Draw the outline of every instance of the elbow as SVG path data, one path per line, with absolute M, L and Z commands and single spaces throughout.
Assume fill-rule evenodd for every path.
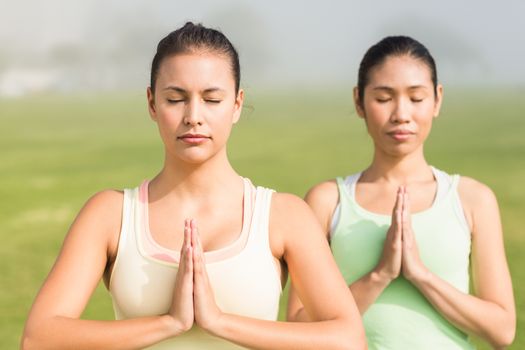
M 38 350 L 49 349 L 51 345 L 47 344 L 44 344 L 44 340 L 46 339 L 39 336 L 34 332 L 28 331 L 27 327 L 23 333 L 20 342 L 20 350 Z
M 509 328 L 505 330 L 494 337 L 492 342 L 491 343 L 492 346 L 496 349 L 504 349 L 508 347 L 513 343 L 515 336 L 515 327 L 507 327 Z
M 25 331 L 24 334 L 22 336 L 20 344 L 20 350 L 29 350 L 38 349 L 39 347 L 39 345 L 35 342 L 34 338 L 30 337 Z
M 368 349 L 366 339 L 365 337 L 361 338 L 352 337 L 352 339 L 349 339 L 347 343 L 340 347 L 340 349 L 349 350 L 366 350 Z
M 356 350 L 367 350 L 368 348 L 366 338 L 364 331 L 360 333 L 360 334 L 353 337 L 351 345 L 349 348 L 349 349 Z
M 368 350 L 366 340 L 364 337 L 349 336 L 345 336 L 343 341 L 339 341 L 337 345 L 333 347 L 335 348 L 333 349 L 348 350 Z
M 516 319 L 517 318 L 513 317 L 506 322 L 505 326 L 497 330 L 489 339 L 492 346 L 496 349 L 504 349 L 510 346 L 513 342 L 515 338 L 516 330 Z
M 337 344 L 334 348 L 344 350 L 368 350 L 366 336 L 363 328 L 360 322 L 352 322 L 339 332 Z

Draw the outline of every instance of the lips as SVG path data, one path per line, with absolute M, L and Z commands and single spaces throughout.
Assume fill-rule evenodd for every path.
M 196 145 L 201 144 L 205 142 L 210 139 L 210 137 L 206 135 L 201 134 L 187 133 L 176 138 L 180 140 L 185 143 L 192 145 Z
M 394 131 L 387 132 L 387 134 L 397 141 L 404 141 L 408 139 L 414 135 L 415 133 L 411 131 L 407 130 L 392 130 Z

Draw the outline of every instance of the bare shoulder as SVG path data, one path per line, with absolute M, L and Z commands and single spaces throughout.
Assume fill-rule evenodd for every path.
M 303 199 L 293 194 L 280 192 L 275 192 L 272 197 L 271 210 L 271 221 L 275 221 L 276 224 L 284 224 L 288 221 L 292 221 L 299 220 L 304 216 L 312 216 L 312 213 L 310 209 Z
M 282 257 L 286 251 L 286 247 L 293 242 L 298 242 L 306 240 L 312 235 L 323 235 L 320 225 L 310 207 L 299 197 L 295 195 L 287 193 L 274 193 L 271 204 L 269 230 L 270 228 L 270 243 L 275 257 Z
M 491 188 L 475 179 L 468 177 L 464 177 L 462 176 L 459 181 L 458 190 L 462 203 L 467 207 L 471 209 L 481 206 L 488 205 L 497 205 L 496 197 L 494 193 Z
M 336 180 L 327 180 L 316 185 L 309 190 L 305 196 L 305 200 L 312 209 L 321 225 L 327 237 L 329 236 L 333 213 L 339 201 L 339 192 Z
M 81 216 L 95 217 L 107 224 L 116 222 L 120 222 L 123 205 L 123 191 L 113 190 L 104 190 L 99 192 L 98 192 L 89 198 L 79 213 L 79 217 Z
M 327 180 L 315 185 L 305 194 L 305 199 L 310 205 L 314 204 L 325 205 L 332 205 L 337 204 L 339 195 L 336 180 L 332 179 L 333 180 Z
M 108 248 L 108 252 L 116 251 L 116 247 L 118 243 L 118 235 L 120 231 L 122 217 L 123 199 L 123 191 L 113 190 L 104 190 L 95 194 L 88 199 L 80 211 L 71 227 L 68 236 L 84 236 L 88 235 L 99 240 L 106 242 Z
M 103 190 L 96 193 L 89 198 L 86 203 L 85 208 L 89 207 L 95 209 L 102 207 L 117 209 L 122 207 L 123 196 L 124 192 L 119 190 L 106 189 L 108 190 Z
M 469 177 L 461 177 L 458 187 L 459 196 L 468 222 L 474 237 L 482 231 L 488 231 L 481 228 L 494 226 L 493 232 L 499 232 L 500 222 L 499 210 L 497 200 L 495 195 L 491 188 L 484 184 L 476 180 Z

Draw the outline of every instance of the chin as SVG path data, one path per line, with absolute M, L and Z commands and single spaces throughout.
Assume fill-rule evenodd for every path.
M 416 145 L 412 143 L 400 143 L 402 144 L 393 145 L 389 145 L 383 148 L 383 152 L 391 156 L 400 157 L 406 156 L 415 152 L 418 150 L 420 145 Z
M 185 163 L 197 166 L 205 163 L 212 157 L 208 155 L 197 155 L 195 156 L 185 156 L 179 157 L 180 160 Z
M 209 150 L 194 148 L 196 149 L 188 149 L 182 152 L 178 152 L 176 156 L 178 158 L 185 163 L 195 165 L 199 165 L 205 163 L 214 157 L 216 154 L 211 152 Z

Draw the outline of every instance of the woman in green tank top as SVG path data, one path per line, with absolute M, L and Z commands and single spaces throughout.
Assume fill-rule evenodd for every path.
M 433 121 L 439 114 L 444 89 L 437 82 L 436 68 L 432 56 L 422 44 L 409 37 L 386 37 L 368 50 L 361 62 L 354 97 L 357 113 L 364 121 L 374 144 L 373 160 L 367 169 L 344 179 L 330 180 L 314 186 L 305 197 L 320 221 L 330 241 L 333 254 L 362 314 L 370 349 L 473 349 L 467 334 L 474 334 L 497 348 L 508 346 L 514 340 L 516 319 L 512 286 L 504 250 L 498 205 L 493 192 L 486 186 L 470 178 L 449 175 L 430 166 L 424 156 L 423 147 Z M 288 309 L 288 318 L 295 321 L 309 319 L 292 287 Z M 469 270 L 472 274 L 474 294 L 469 294 Z

